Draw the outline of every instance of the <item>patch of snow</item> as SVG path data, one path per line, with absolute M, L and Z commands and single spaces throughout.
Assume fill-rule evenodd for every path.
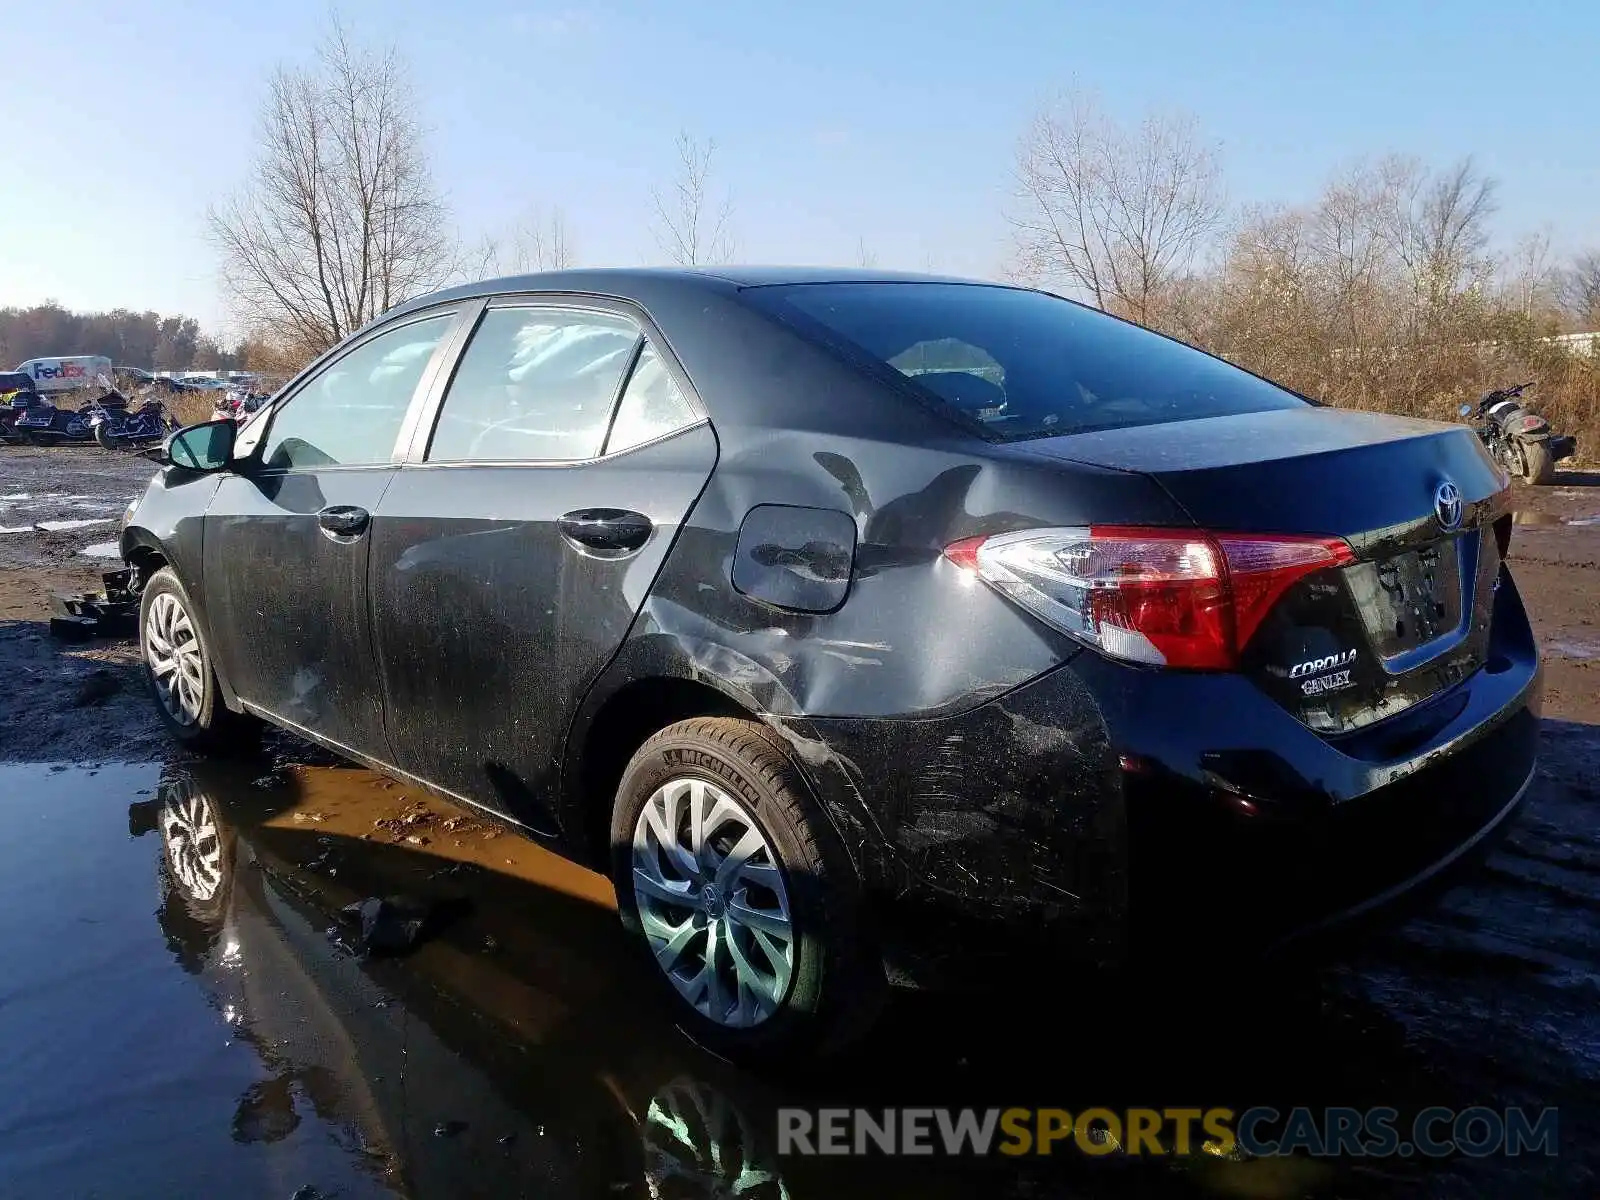
M 112 518 L 99 518 L 97 519 L 73 519 L 38 522 L 34 528 L 40 531 L 57 532 L 111 523 Z
M 1563 657 L 1582 660 L 1589 660 L 1600 658 L 1600 643 L 1581 640 L 1571 640 L 1553 639 L 1546 644 L 1549 650 Z
M 119 542 L 105 542 L 89 545 L 80 550 L 80 554 L 98 558 L 117 559 L 121 558 Z

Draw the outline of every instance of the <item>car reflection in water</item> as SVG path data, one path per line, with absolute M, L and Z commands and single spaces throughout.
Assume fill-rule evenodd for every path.
M 321 829 L 325 821 L 293 821 L 294 788 L 264 792 L 222 768 L 170 769 L 155 797 L 129 806 L 130 831 L 160 836 L 162 901 L 156 913 L 168 945 L 183 970 L 199 977 L 237 1039 L 254 1047 L 270 1076 L 241 1096 L 232 1121 L 235 1141 L 280 1141 L 314 1115 L 381 1186 L 420 1196 L 622 1195 L 787 1197 L 767 1127 L 756 1123 L 724 1064 L 696 1052 L 627 1004 L 639 984 L 618 988 L 617 972 L 635 973 L 626 961 L 586 965 L 539 930 L 560 929 L 592 956 L 596 940 L 618 941 L 614 913 L 572 866 L 525 845 L 495 846 L 523 860 L 545 860 L 556 877 L 541 881 Z M 357 954 L 348 945 L 339 910 L 355 900 L 400 893 L 457 917 L 402 959 Z M 384 782 L 363 772 L 313 772 L 310 777 L 374 794 Z
M 1018 1008 L 1013 1021 L 984 1029 L 978 1008 L 917 1010 L 892 1024 L 851 1066 L 819 1079 L 761 1079 L 701 1051 L 661 1018 L 665 1006 L 643 1002 L 646 989 L 660 985 L 618 927 L 610 884 L 525 840 L 434 801 L 417 834 L 395 818 L 417 808 L 399 784 L 360 769 L 294 768 L 269 789 L 222 765 L 169 766 L 154 797 L 129 806 L 130 832 L 159 838 L 162 899 L 156 913 L 170 951 L 266 1071 L 238 1100 L 231 1121 L 236 1142 L 273 1142 L 320 1129 L 357 1171 L 336 1192 L 426 1196 L 957 1196 L 1092 1196 L 1301 1195 L 1328 1181 L 1329 1167 L 1301 1160 L 1087 1158 L 1068 1148 L 1048 1159 L 779 1158 L 775 1148 L 778 1106 L 1142 1104 L 1171 1091 L 1188 1103 L 1211 1086 L 1255 1087 L 1217 1065 L 1241 1061 L 1224 1034 L 1195 1017 L 1196 1062 L 1150 1066 L 1171 1027 L 1129 1035 L 1092 1011 L 1041 1024 Z M 420 941 L 405 954 L 360 953 L 341 909 L 370 897 L 390 897 L 435 914 Z M 1270 1015 L 1249 1022 L 1274 1046 L 1272 1061 L 1302 1059 L 1294 1078 L 1327 1085 L 1325 1058 L 1361 1070 L 1351 1049 L 1286 1015 L 1281 1022 L 1308 1038 L 1285 1057 Z

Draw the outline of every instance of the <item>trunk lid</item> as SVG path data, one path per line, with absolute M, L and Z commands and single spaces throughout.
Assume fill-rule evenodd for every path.
M 1489 623 L 1504 544 L 1494 526 L 1507 514 L 1506 483 L 1470 428 L 1355 411 L 1310 407 L 1123 428 L 1023 443 L 1029 453 L 1143 474 L 1154 478 L 1202 529 L 1219 532 L 1333 535 L 1349 541 L 1357 561 L 1301 579 L 1286 592 L 1245 647 L 1241 667 L 1269 695 L 1312 728 L 1328 734 L 1349 732 L 1437 695 L 1482 667 L 1488 657 Z

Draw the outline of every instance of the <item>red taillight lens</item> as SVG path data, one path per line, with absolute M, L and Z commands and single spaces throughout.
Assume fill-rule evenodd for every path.
M 1231 669 L 1267 614 L 1292 584 L 1314 572 L 1354 561 L 1350 547 L 1340 539 L 1281 535 L 1213 534 L 1196 530 L 1100 526 L 1087 528 L 1041 529 L 962 540 L 946 548 L 946 557 L 956 565 L 972 571 L 1042 619 L 1100 648 L 1106 654 L 1131 661 L 1198 669 Z
M 1237 647 L 1242 651 L 1267 615 L 1289 587 L 1311 573 L 1354 562 L 1354 553 L 1343 539 L 1220 535 L 1217 539 L 1227 561 L 1235 618 Z

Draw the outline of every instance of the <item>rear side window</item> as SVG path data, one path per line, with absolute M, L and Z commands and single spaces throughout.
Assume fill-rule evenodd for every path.
M 530 307 L 489 309 L 482 317 L 445 396 L 427 454 L 428 461 L 571 461 L 599 456 L 617 392 L 640 336 L 634 323 L 611 314 Z
M 1307 403 L 1290 392 L 1202 352 L 1087 307 L 1041 293 L 998 285 L 871 282 L 758 287 L 744 291 L 749 300 L 822 340 L 838 343 L 911 381 L 928 398 L 995 441 L 1012 441 L 1207 417 L 1302 407 Z
M 699 417 L 672 377 L 654 346 L 647 342 L 642 349 L 635 368 L 626 385 L 605 449 L 608 454 L 627 449 L 666 435 L 695 422 Z

